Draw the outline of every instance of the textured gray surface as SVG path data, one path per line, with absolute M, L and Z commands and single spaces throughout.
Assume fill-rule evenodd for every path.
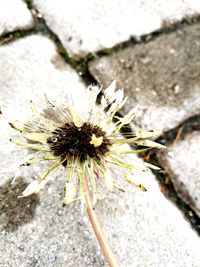
M 34 195 L 29 198 L 20 200 L 16 198 L 32 179 L 41 174 L 45 166 L 40 164 L 32 167 L 21 168 L 19 172 L 19 178 L 13 186 L 10 185 L 12 174 L 11 165 L 24 156 L 24 150 L 9 143 L 8 139 L 13 135 L 1 117 L 1 139 L 0 156 L 2 169 L 9 168 L 1 174 L 0 179 L 1 184 L 0 191 L 0 250 L 1 266 L 16 266 L 25 267 L 32 266 L 65 267 L 98 267 L 107 266 L 98 246 L 85 214 L 82 215 L 79 203 L 75 203 L 69 207 L 62 207 L 65 172 L 62 167 L 52 175 L 52 179 L 39 195 Z M 104 193 L 96 207 L 114 251 L 117 255 L 121 266 L 126 267 L 156 266 L 177 267 L 198 267 L 200 260 L 199 249 L 200 241 L 197 235 L 183 217 L 180 211 L 164 198 L 153 175 L 149 172 L 133 175 L 148 188 L 148 192 L 144 193 L 130 186 L 124 186 L 126 193 L 118 192 L 108 194 L 106 199 Z M 28 109 L 28 100 L 32 99 L 39 102 L 43 90 L 52 95 L 58 95 L 62 103 L 67 90 L 72 89 L 77 95 L 77 100 L 81 102 L 80 96 L 84 86 L 79 77 L 57 54 L 53 43 L 45 37 L 39 36 L 31 36 L 0 47 L 0 62 L 2 77 L 0 81 L 0 102 L 10 108 L 8 114 L 22 119 L 26 117 Z M 131 157 L 134 161 L 138 159 Z
M 1 90 L 0 97 L 0 106 L 2 105 L 6 107 L 6 116 L 14 120 L 18 119 L 23 121 L 31 111 L 29 101 L 32 100 L 37 103 L 41 103 L 44 98 L 45 92 L 49 98 L 50 97 L 55 99 L 59 98 L 62 103 L 65 101 L 66 92 L 73 89 L 74 94 L 77 94 L 77 99 L 85 87 L 78 75 L 70 66 L 65 63 L 61 57 L 57 54 L 55 44 L 47 38 L 40 35 L 33 35 L 0 47 L 0 69 L 1 77 L 0 86 Z M 7 166 L 9 159 L 10 165 L 14 165 L 17 158 L 17 152 L 12 151 L 14 148 L 12 144 L 8 144 L 9 137 L 13 131 L 4 125 L 7 125 L 5 120 L 1 119 L 2 130 L 0 134 L 1 138 L 0 147 L 2 156 L 1 157 L 1 171 L 6 168 L 11 169 Z
M 140 36 L 159 29 L 165 24 L 170 24 L 183 18 L 200 13 L 200 2 L 195 0 L 172 0 L 168 1 L 156 0 L 145 1 L 139 0 L 127 0 L 123 1 L 119 0 L 104 0 L 100 1 L 96 0 L 87 0 L 83 1 L 77 0 L 72 1 L 66 0 L 55 1 L 53 0 L 33 0 L 34 4 L 44 17 L 46 22 L 53 32 L 58 35 L 64 46 L 71 55 L 77 57 L 82 57 L 91 52 L 95 52 L 102 49 L 111 47 L 123 41 L 127 40 L 132 36 Z
M 8 32 L 20 29 L 27 29 L 33 26 L 33 19 L 31 14 L 23 0 L 0 0 L 0 35 L 1 35 Z
M 108 56 L 97 59 L 90 63 L 90 71 L 95 76 L 96 80 L 105 86 L 109 84 L 111 80 L 116 79 L 118 87 L 123 87 L 126 93 L 129 97 L 127 103 L 122 110 L 126 114 L 132 105 L 140 104 L 136 119 L 136 123 L 145 128 L 149 129 L 158 130 L 161 132 L 169 130 L 178 125 L 184 120 L 200 112 L 200 55 L 200 24 L 189 26 L 170 34 L 164 34 L 158 37 L 146 44 L 134 45 Z
M 172 180 L 176 190 L 180 197 L 194 209 L 200 217 L 200 155 L 200 133 L 195 131 L 192 133 L 187 135 L 183 140 L 179 140 L 179 142 L 173 145 L 168 146 L 168 151 L 164 152 L 164 151 L 160 153 L 160 162 L 165 168 L 169 175 Z
M 53 179 L 39 195 L 35 196 L 19 201 L 16 197 L 25 186 L 24 182 L 16 182 L 16 187 L 12 190 L 9 184 L 5 184 L 1 190 L 1 229 L 0 235 L 1 239 L 0 251 L 2 266 L 41 266 L 58 267 L 62 266 L 72 267 L 76 266 L 85 267 L 107 266 L 105 262 L 104 258 L 99 249 L 90 225 L 85 214 L 81 214 L 80 205 L 76 203 L 69 207 L 62 207 L 64 181 L 65 173 L 62 168 L 53 175 Z M 198 267 L 200 258 L 199 253 L 200 240 L 184 219 L 180 211 L 167 201 L 159 190 L 154 178 L 151 174 L 146 174 L 142 178 L 139 174 L 139 178 L 145 183 L 149 190 L 148 192 L 144 193 L 134 188 L 127 186 L 126 193 L 109 193 L 106 199 L 101 199 L 96 207 L 104 226 L 104 229 L 117 256 L 121 266 L 127 267 L 138 266 L 165 266 L 169 267 L 174 266 L 184 267 L 189 266 Z M 34 171 L 27 169 L 27 172 L 21 180 L 26 181 L 28 176 Z M 35 168 L 35 172 L 42 170 Z

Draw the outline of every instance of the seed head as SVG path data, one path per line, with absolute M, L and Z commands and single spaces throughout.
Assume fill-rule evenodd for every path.
M 128 124 L 133 120 L 136 110 L 135 108 L 131 110 L 122 118 L 116 116 L 117 111 L 124 105 L 127 99 L 123 95 L 123 89 L 115 91 L 115 82 L 113 82 L 104 92 L 99 105 L 95 103 L 100 90 L 97 86 L 91 86 L 85 90 L 84 99 L 86 109 L 83 111 L 74 106 L 72 94 L 66 99 L 67 103 L 66 106 L 59 106 L 46 98 L 46 104 L 43 110 L 39 111 L 32 102 L 30 102 L 33 115 L 26 123 L 14 122 L 9 123 L 12 128 L 16 130 L 24 137 L 26 141 L 13 140 L 14 143 L 23 147 L 32 149 L 36 154 L 22 165 L 28 165 L 44 161 L 51 161 L 49 168 L 36 180 L 29 185 L 22 194 L 23 197 L 39 192 L 47 182 L 50 173 L 62 165 L 66 168 L 66 180 L 64 202 L 68 204 L 77 198 L 78 190 L 82 200 L 83 192 L 83 182 L 86 177 L 90 183 L 92 190 L 94 203 L 97 198 L 97 180 L 104 178 L 105 184 L 110 191 L 118 187 L 116 180 L 111 171 L 111 166 L 116 165 L 129 170 L 134 170 L 135 166 L 127 162 L 125 155 L 144 151 L 151 147 L 164 148 L 164 146 L 147 139 L 158 134 L 154 132 L 148 132 L 135 129 L 133 133 L 129 133 L 124 140 L 120 133 L 123 126 Z M 144 149 L 135 150 L 123 148 L 126 143 L 128 144 L 133 143 L 138 146 L 144 146 Z M 144 186 L 140 184 L 136 184 L 125 174 L 124 179 L 137 186 L 144 191 L 146 190 Z M 115 124 L 112 119 L 115 119 Z

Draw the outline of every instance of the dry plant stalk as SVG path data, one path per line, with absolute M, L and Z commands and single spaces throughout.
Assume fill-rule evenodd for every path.
M 105 256 L 110 267 L 117 267 L 119 266 L 116 260 L 115 256 L 112 251 L 110 247 L 106 237 L 104 233 L 103 232 L 100 222 L 98 218 L 94 207 L 92 203 L 92 200 L 89 188 L 88 187 L 87 179 L 85 176 L 84 183 L 85 200 L 86 206 L 86 210 L 90 221 L 96 236 L 100 246 Z

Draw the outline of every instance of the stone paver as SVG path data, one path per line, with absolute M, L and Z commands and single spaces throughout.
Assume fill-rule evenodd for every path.
M 24 1 L 20 0 L 0 0 L 0 35 L 4 34 L 11 31 L 22 29 L 27 29 L 32 27 L 34 23 L 33 20 L 31 13 L 28 9 Z
M 56 171 L 46 187 L 39 194 L 23 199 L 16 198 L 31 180 L 43 172 L 46 163 L 22 168 L 16 174 L 20 177 L 12 186 L 13 168 L 17 161 L 23 158 L 28 152 L 12 144 L 7 140 L 17 135 L 8 126 L 4 116 L 24 120 L 30 112 L 29 99 L 42 106 L 45 92 L 50 99 L 57 99 L 61 104 L 66 104 L 66 94 L 71 90 L 76 96 L 78 105 L 82 105 L 82 94 L 86 87 L 77 73 L 58 55 L 55 45 L 48 38 L 38 34 L 14 41 L 0 47 L 0 104 L 3 114 L 0 118 L 0 159 L 1 163 L 0 184 L 0 265 L 4 267 L 10 266 L 87 267 L 99 267 L 108 266 L 100 250 L 86 215 L 77 201 L 67 208 L 62 206 L 66 173 L 63 167 Z M 116 79 L 119 87 L 124 87 L 129 99 L 122 112 L 128 112 L 130 108 L 140 102 L 136 123 L 144 128 L 165 131 L 174 127 L 184 120 L 200 111 L 200 34 L 200 23 L 169 34 L 165 34 L 146 44 L 132 46 L 114 54 L 92 61 L 89 68 L 93 76 L 105 87 L 111 80 Z M 154 175 L 150 172 L 129 173 L 149 190 L 145 193 L 122 182 L 119 182 L 126 192 L 107 193 L 99 184 L 101 195 L 96 208 L 112 246 L 121 266 L 126 267 L 178 267 L 199 267 L 200 257 L 199 253 L 200 239 L 178 209 L 162 195 Z M 43 16 L 47 24 L 59 38 L 71 56 L 80 58 L 92 52 L 111 47 L 134 36 L 139 39 L 141 35 L 146 34 L 187 17 L 200 13 L 200 2 L 195 0 L 145 1 L 90 1 L 73 1 L 33 0 L 33 4 Z M 178 193 L 200 216 L 199 183 L 199 149 L 200 137 L 199 132 L 193 132 L 169 147 L 168 151 L 160 153 L 160 161 L 173 180 Z M 34 25 L 31 14 L 23 1 L 12 0 L 4 1 L 0 0 L 0 35 L 13 30 L 30 28 Z M 121 181 L 122 173 L 114 169 L 116 177 Z M 130 161 L 138 161 L 143 164 L 136 156 L 132 156 Z
M 35 196 L 25 202 L 20 202 L 15 198 L 25 186 L 26 182 L 19 186 L 18 190 L 7 190 L 10 185 L 5 184 L 1 190 L 1 202 L 0 209 L 4 210 L 1 226 L 1 243 L 0 250 L 2 266 L 29 266 L 70 267 L 77 266 L 86 267 L 107 266 L 95 240 L 95 238 L 85 214 L 81 215 L 81 211 L 80 206 L 76 203 L 68 208 L 62 208 L 62 202 L 65 172 L 62 168 L 54 174 L 54 181 L 49 183 L 48 187 L 36 197 Z M 149 190 L 147 194 L 130 187 L 123 193 L 108 194 L 107 199 L 101 199 L 96 207 L 104 225 L 104 228 L 117 255 L 121 266 L 131 267 L 134 266 L 178 266 L 182 267 L 191 266 L 198 267 L 199 259 L 199 249 L 200 241 L 197 235 L 191 229 L 184 219 L 180 211 L 169 202 L 165 198 L 160 191 L 153 175 L 149 174 L 146 174 L 137 176 L 142 182 L 146 184 Z M 33 170 L 28 169 L 23 179 L 27 180 L 27 178 Z M 15 202 L 15 210 L 12 210 Z M 20 217 L 20 223 L 16 218 Z M 10 217 L 11 210 L 14 211 Z M 23 212 L 26 208 L 26 214 Z M 9 258 L 12 253 L 12 259 Z
M 95 60 L 90 63 L 90 70 L 93 75 L 100 84 L 107 86 L 111 80 L 116 79 L 118 86 L 125 88 L 125 94 L 129 96 L 127 103 L 122 110 L 125 114 L 133 105 L 140 104 L 135 122 L 143 128 L 158 130 L 162 132 L 169 130 L 178 125 L 184 120 L 194 115 L 199 113 L 200 109 L 200 39 L 200 24 L 189 26 L 169 34 L 163 34 L 150 42 L 145 44 L 135 45 L 112 54 Z
M 156 0 L 145 1 L 139 0 L 134 1 L 130 0 L 123 1 L 119 0 L 114 0 L 110 1 L 104 0 L 100 1 L 89 0 L 81 1 L 77 0 L 71 1 L 62 0 L 58 1 L 50 0 L 46 0 L 42 1 L 38 0 L 33 0 L 34 4 L 44 17 L 47 24 L 59 37 L 61 41 L 69 53 L 75 57 L 82 57 L 91 52 L 95 52 L 101 49 L 109 48 L 123 41 L 127 40 L 132 36 L 140 36 L 162 28 L 163 24 L 170 24 L 179 21 L 183 18 L 192 16 L 200 13 L 200 2 L 195 0 L 172 0 L 168 1 Z
M 164 151 L 160 153 L 160 161 L 162 165 L 168 173 L 174 184 L 176 190 L 180 197 L 195 210 L 200 217 L 200 181 L 199 177 L 200 171 L 200 133 L 196 131 L 190 134 L 189 134 L 182 140 L 175 144 L 168 146 L 168 151 L 164 152 Z
M 44 95 L 46 92 L 48 97 L 56 99 L 59 98 L 60 102 L 65 101 L 66 90 L 74 89 L 75 94 L 80 95 L 83 90 L 84 86 L 77 73 L 69 66 L 65 63 L 61 57 L 57 54 L 55 45 L 48 39 L 40 35 L 33 35 L 0 47 L 0 69 L 1 77 L 0 86 L 1 90 L 0 97 L 0 106 L 5 106 L 9 112 L 6 116 L 17 119 L 24 120 L 31 111 L 28 101 L 32 100 L 37 103 L 41 103 L 41 99 L 44 99 Z M 0 146 L 1 154 L 1 171 L 7 166 L 8 160 L 12 166 L 18 158 L 17 151 L 13 152 L 13 144 L 8 144 L 9 136 L 14 132 L 9 128 L 4 126 L 8 124 L 1 119 L 2 129 L 6 130 L 1 132 L 0 134 L 1 138 Z
M 41 173 L 44 167 L 42 164 L 20 169 L 21 180 L 17 181 L 14 186 L 10 186 L 11 171 L 1 175 L 0 202 L 0 249 L 1 267 L 16 266 L 25 267 L 29 266 L 70 267 L 78 266 L 83 267 L 98 267 L 107 266 L 93 234 L 85 214 L 81 215 L 80 205 L 76 202 L 69 207 L 62 207 L 63 193 L 66 172 L 61 168 L 54 173 L 53 178 L 40 194 L 26 199 L 17 200 L 17 197 L 27 184 L 34 177 Z M 109 193 L 106 198 L 101 198 L 96 207 L 115 252 L 118 256 L 121 267 L 149 266 L 184 267 L 189 266 L 198 267 L 200 260 L 199 249 L 200 241 L 197 235 L 183 217 L 182 213 L 171 203 L 166 199 L 160 191 L 154 176 L 149 172 L 132 174 L 149 189 L 146 193 L 127 185 L 126 192 Z M 81 102 L 81 96 L 84 86 L 79 77 L 57 54 L 53 43 L 45 37 L 34 35 L 0 47 L 0 62 L 2 77 L 0 84 L 1 89 L 0 96 L 0 102 L 10 107 L 13 116 L 24 118 L 27 108 L 25 104 L 30 98 L 40 102 L 42 88 L 50 95 L 59 95 L 61 102 L 65 101 L 66 90 L 72 89 L 77 95 L 77 99 Z M 6 143 L 12 134 L 8 130 L 2 118 L 1 121 L 1 143 L 0 154 L 1 164 L 10 167 L 11 163 L 18 158 L 23 157 L 22 149 Z M 132 157 L 134 161 L 139 159 Z M 120 178 L 121 174 L 116 170 Z

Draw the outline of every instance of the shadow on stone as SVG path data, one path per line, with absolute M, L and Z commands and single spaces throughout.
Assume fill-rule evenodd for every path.
M 28 185 L 26 182 L 25 183 L 21 177 L 14 185 L 11 185 L 11 181 L 7 182 L 7 183 L 0 187 L 0 228 L 2 228 L 6 230 L 7 231 L 16 231 L 19 226 L 24 224 L 28 222 L 33 218 L 38 201 L 39 203 L 39 199 L 38 195 L 34 194 L 28 197 L 19 199 L 18 197 L 22 192 Z

